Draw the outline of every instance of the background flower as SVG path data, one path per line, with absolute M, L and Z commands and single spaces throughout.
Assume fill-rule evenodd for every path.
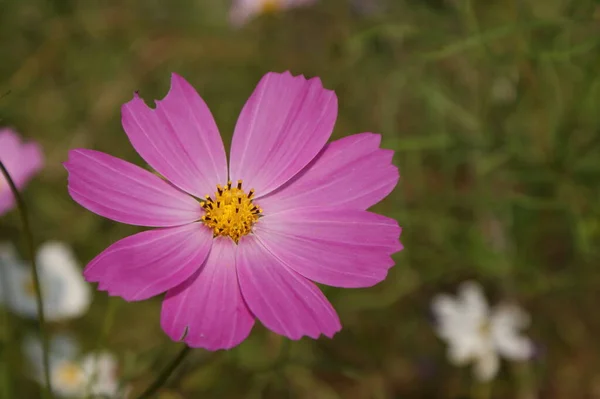
M 0 159 L 8 171 L 15 183 L 18 189 L 22 189 L 33 176 L 40 171 L 43 165 L 43 157 L 40 146 L 36 143 L 23 143 L 20 138 L 14 130 L 0 127 Z M 3 174 L 0 174 L 0 216 L 12 208 L 15 204 L 14 197 L 6 180 Z
M 86 312 L 90 304 L 92 297 L 90 288 L 81 275 L 81 271 L 72 251 L 66 244 L 58 242 L 47 242 L 40 247 L 37 254 L 37 262 L 41 286 L 44 297 L 45 316 L 48 321 L 58 321 L 81 316 Z M 9 309 L 22 316 L 33 319 L 37 318 L 37 307 L 34 287 L 31 266 L 19 259 L 12 244 L 5 243 L 0 246 L 0 264 L 2 268 L 0 272 L 0 298 Z
M 317 2 L 319 0 L 233 0 L 230 12 L 230 21 L 235 26 L 239 26 L 245 24 L 253 17 L 262 13 L 278 12 L 286 9 L 303 6 L 307 6 Z
M 448 343 L 448 356 L 451 362 L 457 365 L 473 363 L 475 376 L 480 380 L 487 381 L 495 377 L 499 368 L 499 356 L 512 360 L 522 361 L 530 358 L 533 351 L 533 346 L 529 339 L 520 335 L 520 330 L 528 326 L 530 317 L 522 310 L 514 305 L 501 304 L 490 311 L 480 285 L 474 282 L 465 282 L 459 288 L 459 293 L 456 299 L 444 294 L 438 295 L 433 299 L 432 306 L 437 319 L 436 333 Z
M 115 399 L 125 398 L 118 383 L 117 360 L 113 355 L 107 352 L 93 353 L 80 356 L 78 345 L 72 336 L 63 334 L 54 336 L 50 342 L 50 375 L 54 391 L 61 397 L 70 398 L 82 398 L 89 394 Z M 43 383 L 42 352 L 41 343 L 37 337 L 27 336 L 24 342 L 23 350 L 32 369 L 32 375 L 38 382 Z

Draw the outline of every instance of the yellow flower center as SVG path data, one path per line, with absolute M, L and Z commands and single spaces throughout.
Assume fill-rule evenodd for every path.
M 270 13 L 274 13 L 280 10 L 282 5 L 282 4 L 281 0 L 263 0 L 261 5 L 260 8 L 260 12 L 265 14 Z
M 239 180 L 234 188 L 230 180 L 225 187 L 218 185 L 213 199 L 210 195 L 206 195 L 201 207 L 207 212 L 202 217 L 202 222 L 208 227 L 213 230 L 213 237 L 222 236 L 226 236 L 231 237 L 237 244 L 241 237 L 250 233 L 254 224 L 261 217 L 262 209 L 253 204 L 254 189 L 252 189 L 246 194 L 242 188 L 242 181 Z
M 489 321 L 490 320 L 484 320 L 479 326 L 479 333 L 482 337 L 487 338 L 491 333 L 491 325 Z
M 63 385 L 68 386 L 76 386 L 84 380 L 84 376 L 83 371 L 80 366 L 72 362 L 66 362 L 61 364 L 56 371 L 56 377 L 58 382 Z

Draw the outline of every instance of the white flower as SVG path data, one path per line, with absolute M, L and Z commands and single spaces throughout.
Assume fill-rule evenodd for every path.
M 493 79 L 491 86 L 491 93 L 490 93 L 492 102 L 500 105 L 505 104 L 509 104 L 515 101 L 517 97 L 517 87 L 519 80 L 519 74 L 517 70 L 513 70 L 503 75 L 501 75 Z
M 79 316 L 86 312 L 91 302 L 91 291 L 89 285 L 85 282 L 78 264 L 71 250 L 67 245 L 57 242 L 49 242 L 41 246 L 36 257 L 37 261 L 41 288 L 43 292 L 45 316 L 48 321 L 58 321 Z M 9 244 L 1 244 L 0 249 L 0 300 L 15 313 L 25 317 L 37 318 L 37 307 L 31 266 L 26 264 L 18 258 L 13 246 Z
M 436 317 L 437 325 L 436 331 L 439 337 L 448 343 L 448 356 L 451 362 L 456 365 L 464 365 L 468 363 L 473 363 L 476 378 L 482 381 L 488 381 L 494 378 L 499 368 L 499 357 L 501 356 L 510 360 L 526 360 L 531 356 L 533 349 L 531 341 L 526 337 L 520 335 L 520 330 L 526 327 L 529 323 L 529 317 L 522 309 L 513 305 L 500 305 L 490 310 L 480 286 L 474 282 L 466 282 L 460 286 L 459 293 L 456 298 L 443 294 L 437 296 L 433 299 L 432 308 Z
M 240 26 L 248 22 L 253 17 L 257 15 L 296 7 L 309 5 L 314 3 L 318 0 L 234 0 L 230 12 L 230 20 L 233 25 Z
M 53 338 L 50 343 L 50 377 L 54 392 L 61 397 L 70 398 L 81 398 L 90 395 L 112 398 L 125 398 L 125 393 L 121 391 L 117 377 L 117 360 L 112 354 L 105 352 L 87 354 L 80 358 L 77 357 L 78 349 L 74 340 L 70 336 L 60 335 Z M 44 383 L 41 342 L 37 338 L 27 337 L 24 342 L 24 350 L 33 369 L 33 376 L 38 382 Z

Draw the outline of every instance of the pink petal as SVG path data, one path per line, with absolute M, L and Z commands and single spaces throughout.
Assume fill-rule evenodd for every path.
M 294 340 L 306 336 L 316 339 L 321 333 L 330 338 L 341 329 L 340 321 L 334 309 L 319 289 L 311 282 L 284 265 L 254 236 L 249 235 L 242 238 L 239 243 L 236 263 L 242 294 L 252 313 L 268 328 L 277 333 Z
M 216 237 L 211 252 L 202 269 L 184 283 L 177 287 L 168 291 L 162 306 L 161 323 L 163 329 L 172 339 L 177 341 L 183 339 L 185 343 L 192 347 L 201 347 L 209 350 L 228 349 L 237 345 L 248 336 L 254 323 L 254 317 L 250 312 L 242 297 L 236 272 L 235 259 L 236 245 L 230 238 Z
M 264 217 L 256 225 L 255 232 L 266 248 L 278 259 L 288 267 L 307 278 L 320 283 L 340 287 L 369 287 L 385 279 L 389 268 L 395 264 L 390 255 L 402 249 L 399 239 L 401 229 L 395 220 L 366 211 L 358 210 L 339 210 L 328 208 L 312 208 L 287 211 Z
M 337 140 L 327 145 L 311 164 L 278 190 L 260 199 L 259 204 L 265 210 L 265 214 L 278 212 L 282 210 L 316 206 L 342 207 L 360 209 L 366 209 L 385 198 L 395 187 L 399 178 L 399 173 L 397 167 L 391 164 L 393 151 L 379 148 L 381 136 L 373 133 L 361 133 Z
M 6 167 L 6 165 L 16 163 L 13 161 L 18 158 L 21 141 L 18 135 L 14 130 L 6 128 L 0 128 L 0 158 Z
M 40 146 L 36 143 L 31 142 L 23 144 L 17 134 L 10 129 L 0 129 L 0 159 L 8 171 L 18 189 L 22 189 L 32 177 L 40 171 L 43 167 L 44 159 Z M 4 177 L 0 172 L 0 215 L 2 215 L 14 206 L 15 200 L 9 185 Z
M 282 74 L 268 73 L 263 77 L 243 108 L 236 125 L 231 148 L 230 171 L 231 181 L 243 180 L 244 187 L 255 189 L 258 196 L 264 195 L 285 183 L 309 163 L 323 147 L 331 135 L 337 115 L 337 98 L 334 92 L 323 88 L 319 78 L 307 80 L 302 76 L 294 77 L 288 72 Z
M 161 227 L 181 225 L 198 220 L 203 215 L 198 201 L 151 173 L 135 165 L 101 152 L 83 149 L 69 151 L 69 160 L 64 164 L 69 173 L 68 189 L 72 198 L 81 205 L 93 212 L 119 222 L 142 226 Z
M 128 301 L 135 301 L 150 298 L 166 291 L 182 283 L 201 267 L 208 255 L 212 242 L 212 232 L 198 222 L 183 226 L 145 231 L 125 238 L 113 244 L 91 261 L 83 272 L 87 281 L 99 283 L 98 289 L 108 291 L 110 295 L 119 296 Z
M 227 167 L 225 150 L 212 114 L 206 104 L 191 85 L 177 74 L 172 74 L 170 90 L 164 99 L 156 102 L 156 110 L 150 109 L 136 93 L 133 99 L 122 106 L 122 125 L 135 149 L 149 165 L 181 189 L 198 197 L 203 197 L 208 194 L 212 195 L 216 189 L 216 184 L 227 184 Z

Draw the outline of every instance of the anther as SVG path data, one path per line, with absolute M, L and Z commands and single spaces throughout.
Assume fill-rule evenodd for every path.
M 261 216 L 262 210 L 255 205 L 252 201 L 254 194 L 253 188 L 246 194 L 242 189 L 243 184 L 241 180 L 236 181 L 236 185 L 230 180 L 224 185 L 216 185 L 217 191 L 213 197 L 206 195 L 205 200 L 201 200 L 201 206 L 205 210 L 206 214 L 201 217 L 203 223 L 212 230 L 214 237 L 221 236 L 228 236 L 237 243 L 241 237 L 251 233 L 253 225 Z

